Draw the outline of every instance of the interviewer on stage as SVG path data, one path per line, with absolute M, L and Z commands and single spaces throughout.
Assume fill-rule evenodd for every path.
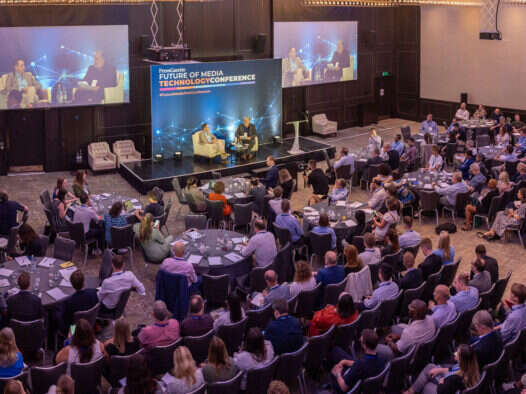
M 242 144 L 248 143 L 248 159 L 250 159 L 252 155 L 254 144 L 255 146 L 257 131 L 255 125 L 250 122 L 250 117 L 246 115 L 243 119 L 243 123 L 239 125 L 236 131 L 236 135 L 235 142 L 238 143 L 244 143 Z

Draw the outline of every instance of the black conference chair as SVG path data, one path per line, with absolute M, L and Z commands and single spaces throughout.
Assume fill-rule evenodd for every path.
M 249 310 L 246 312 L 248 320 L 247 325 L 247 330 L 253 327 L 258 327 L 262 330 L 264 330 L 273 317 L 273 311 L 272 306 L 273 305 L 269 304 L 262 308 L 257 309 L 253 310 Z
M 191 229 L 192 228 L 196 229 L 201 230 L 207 229 L 207 218 L 205 215 L 187 214 L 184 219 L 185 223 L 185 230 Z
M 141 349 L 135 353 L 130 355 L 122 356 L 117 355 L 111 356 L 109 363 L 109 372 L 108 379 L 112 387 L 119 387 L 119 380 L 127 376 L 127 373 L 130 359 L 134 356 L 143 352 L 143 349 Z
M 248 317 L 246 317 L 241 320 L 235 323 L 222 325 L 217 329 L 217 336 L 223 340 L 227 349 L 229 354 L 232 356 L 237 352 L 238 352 L 242 344 L 246 330 L 247 323 L 248 321 Z
M 120 227 L 110 227 L 111 239 L 111 245 L 114 250 L 117 254 L 122 255 L 128 254 L 130 259 L 130 268 L 133 269 L 133 264 L 134 260 L 133 255 L 134 243 L 134 239 L 135 235 L 131 224 Z
M 438 210 L 439 198 L 440 198 L 439 194 L 433 191 L 419 191 L 420 202 L 420 206 L 418 211 L 419 219 L 420 224 L 422 224 L 422 213 L 427 212 L 433 212 L 436 218 L 436 224 L 438 227 L 439 221 L 439 214 Z
M 314 312 L 317 303 L 319 298 L 320 291 L 322 284 L 318 283 L 312 290 L 304 290 L 299 293 L 297 297 L 296 309 L 295 310 L 295 315 L 299 317 L 311 318 Z
M 286 353 L 280 355 L 275 377 L 275 379 L 280 380 L 286 384 L 288 388 L 292 391 L 299 387 L 300 392 L 304 392 L 303 375 L 303 362 L 305 358 L 308 342 L 305 342 L 296 352 Z
M 154 375 L 157 375 L 165 373 L 173 369 L 173 354 L 176 348 L 182 344 L 183 340 L 184 339 L 180 338 L 170 344 L 162 346 L 156 346 L 151 348 L 147 353 L 147 358 L 149 361 L 151 369 Z
M 30 370 L 30 374 L 32 385 L 32 391 L 30 391 L 34 394 L 47 394 L 51 386 L 56 384 L 61 375 L 66 374 L 67 368 L 67 362 L 63 362 L 54 366 L 42 367 L 32 367 Z
M 244 204 L 234 204 L 233 207 L 234 220 L 233 224 L 233 228 L 234 232 L 237 228 L 244 228 L 244 234 L 248 234 L 250 230 L 250 226 L 252 217 L 252 213 L 253 203 L 252 202 Z
M 129 297 L 131 293 L 131 289 L 121 292 L 118 303 L 114 310 L 108 313 L 99 311 L 98 318 L 102 320 L 114 321 L 118 319 L 125 314 L 125 310 Z
M 245 371 L 239 371 L 232 379 L 225 381 L 212 383 L 207 385 L 207 394 L 235 394 L 240 392 L 241 386 L 241 382 Z
M 187 347 L 190 351 L 197 365 L 201 364 L 203 362 L 207 359 L 208 355 L 208 348 L 211 341 L 214 335 L 214 331 L 213 329 L 203 335 L 195 337 L 188 336 L 183 338 L 183 345 Z
M 361 388 L 362 393 L 367 394 L 375 394 L 380 393 L 385 379 L 389 371 L 390 363 L 387 364 L 380 374 L 363 380 Z
M 338 283 L 325 286 L 324 291 L 324 297 L 323 306 L 330 304 L 331 305 L 336 305 L 338 301 L 339 295 L 344 292 L 347 284 L 347 277 L 344 280 Z
M 75 382 L 75 394 L 91 394 L 99 392 L 102 374 L 104 366 L 104 357 L 99 357 L 101 358 L 88 363 L 75 363 L 71 364 L 71 376 Z
M 59 236 L 58 235 L 55 239 L 53 253 L 53 258 L 60 259 L 66 261 L 72 261 L 73 257 L 76 247 L 75 241 Z
M 45 355 L 44 348 L 46 337 L 46 333 L 43 319 L 26 322 L 13 319 L 10 319 L 9 324 L 15 335 L 18 347 L 23 356 L 24 362 L 30 365 L 30 361 L 38 360 L 38 356 L 39 352 L 43 357 L 45 362 Z
M 203 281 L 203 296 L 207 303 L 207 308 L 210 308 L 214 306 L 223 306 L 228 296 L 230 287 L 230 278 L 227 274 L 216 276 L 208 275 L 204 274 L 202 277 Z
M 440 282 L 440 284 L 443 284 L 449 287 L 450 287 L 458 270 L 458 268 L 461 262 L 462 258 L 460 257 L 456 259 L 456 261 L 452 264 L 444 265 L 442 271 Z
M 322 365 L 324 360 L 329 352 L 331 339 L 335 330 L 336 326 L 333 325 L 329 330 L 322 334 L 317 336 L 310 337 L 307 339 L 308 345 L 306 352 L 306 356 L 304 365 L 307 372 L 312 376 L 318 376 L 320 370 L 322 370 Z
M 332 242 L 331 234 L 318 234 L 311 232 L 308 235 L 309 243 L 310 259 L 310 263 L 313 267 L 313 262 L 317 259 L 322 261 L 321 265 L 323 265 L 323 260 L 326 252 L 331 250 Z
M 274 359 L 264 366 L 257 368 L 248 370 L 247 374 L 246 393 L 257 394 L 267 394 L 268 387 L 273 379 L 278 364 L 279 358 L 274 356 Z

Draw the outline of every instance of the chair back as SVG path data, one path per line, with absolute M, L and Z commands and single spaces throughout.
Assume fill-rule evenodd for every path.
M 14 332 L 18 348 L 22 354 L 24 360 L 34 360 L 36 355 L 44 346 L 46 336 L 46 332 L 44 326 L 44 320 L 42 319 L 26 322 L 21 321 L 14 319 L 10 319 L 9 324 L 13 331 Z
M 491 199 L 490 205 L 488 211 L 488 220 L 491 224 L 492 223 L 501 205 L 503 200 L 503 196 L 496 196 Z
M 381 262 L 377 262 L 379 263 L 369 264 L 368 264 L 370 271 L 371 279 L 373 287 L 377 282 L 378 282 L 379 278 L 378 274 L 380 265 L 381 265 Z
M 389 371 L 390 363 L 387 363 L 383 370 L 377 375 L 363 380 L 361 388 L 362 393 L 367 394 L 376 394 L 382 391 L 383 383 Z
M 267 394 L 268 387 L 273 379 L 278 364 L 279 358 L 275 356 L 271 362 L 261 367 L 247 370 L 246 387 L 246 393 L 255 394 Z
M 401 133 L 405 143 L 406 143 L 411 136 L 411 131 L 410 126 L 405 126 L 401 127 Z
M 421 299 L 423 293 L 426 285 L 424 281 L 421 285 L 416 288 L 404 290 L 403 295 L 400 306 L 400 317 L 408 317 L 408 309 L 409 305 L 413 300 L 417 299 Z
M 403 258 L 403 251 L 401 248 L 398 252 L 384 256 L 381 261 L 381 264 L 386 264 L 390 266 L 393 270 L 393 272 L 399 272 L 403 270 L 402 260 Z
M 231 324 L 225 324 L 218 327 L 217 332 L 217 336 L 221 338 L 225 344 L 229 354 L 232 356 L 239 351 L 243 341 L 248 320 L 247 316 L 239 321 Z
M 507 353 L 503 350 L 497 360 L 492 363 L 490 363 L 483 367 L 483 371 L 485 371 L 487 375 L 487 379 L 490 385 L 500 387 L 503 382 L 507 380 L 508 370 L 508 365 L 509 360 L 507 357 Z M 491 391 L 494 392 L 499 392 L 497 391 Z
M 451 355 L 451 344 L 458 326 L 460 315 L 457 315 L 453 321 L 447 323 L 440 327 L 436 343 L 434 355 L 436 363 L 443 361 L 449 360 Z
M 361 335 L 361 331 L 366 328 L 374 329 L 378 326 L 377 322 L 379 321 L 380 313 L 380 303 L 374 308 L 365 310 L 360 313 L 360 317 L 358 327 L 358 331 L 357 335 Z
M 30 374 L 32 385 L 32 394 L 47 394 L 51 386 L 56 384 L 61 375 L 66 374 L 67 370 L 67 362 L 63 362 L 56 365 L 47 367 L 41 367 L 35 366 L 30 369 Z
M 124 314 L 124 311 L 131 293 L 131 289 L 127 289 L 129 290 L 122 291 L 119 297 L 119 300 L 115 308 L 112 312 L 111 314 L 107 315 L 99 312 L 98 317 L 105 319 L 117 320 L 118 319 Z
M 257 327 L 264 331 L 268 324 L 272 320 L 273 316 L 273 311 L 272 306 L 273 305 L 269 304 L 261 308 L 253 310 L 249 310 L 246 312 L 248 320 L 247 323 L 247 330 L 253 327 Z
M 495 290 L 496 286 L 495 282 L 487 291 L 479 294 L 479 295 L 481 302 L 481 309 L 489 310 L 491 305 L 491 302 L 493 298 L 493 294 Z
M 437 209 L 438 209 L 438 205 L 440 196 L 437 192 L 433 191 L 419 191 L 421 210 L 424 211 L 433 211 Z
M 187 230 L 193 228 L 200 230 L 203 230 L 207 228 L 207 217 L 204 215 L 189 214 L 184 217 L 185 225 L 185 230 Z
M 47 256 L 47 251 L 49 243 L 49 237 L 45 235 L 39 234 L 39 243 L 41 244 L 42 250 L 42 256 L 38 256 L 41 257 Z
M 417 376 L 424 367 L 428 364 L 430 356 L 433 354 L 434 347 L 438 336 L 438 329 L 434 336 L 426 342 L 420 343 L 416 345 L 416 349 L 414 357 L 410 365 L 411 370 L 413 376 Z
M 460 216 L 464 215 L 466 205 L 468 205 L 471 201 L 471 194 L 470 190 L 465 192 L 457 194 L 455 200 L 455 206 L 456 214 Z
M 274 222 L 273 225 L 274 233 L 278 239 L 280 245 L 283 246 L 287 244 L 289 242 L 291 242 L 291 236 L 290 232 L 287 228 L 279 226 L 279 225 Z
M 295 313 L 297 316 L 304 317 L 310 317 L 314 312 L 315 307 L 318 300 L 322 283 L 318 283 L 312 290 L 301 290 L 298 296 Z
M 111 277 L 112 273 L 112 263 L 113 253 L 111 249 L 108 248 L 104 250 L 102 258 L 102 262 L 99 269 L 99 280 L 101 284 L 104 279 Z
M 172 180 L 172 186 L 175 192 L 177 197 L 180 204 L 185 205 L 188 203 L 188 202 L 185 196 L 182 191 L 178 178 L 174 177 Z
M 444 266 L 442 266 L 439 271 L 433 274 L 429 275 L 425 283 L 425 287 L 422 296 L 423 301 L 427 302 L 433 298 L 433 293 L 435 288 L 440 282 L 441 276 L 444 269 Z
M 478 383 L 474 386 L 470 388 L 466 389 L 462 391 L 462 394 L 483 394 L 487 393 L 488 389 L 488 381 L 486 371 L 483 371 L 481 375 Z
M 381 165 L 382 164 L 377 164 L 375 165 L 371 165 L 367 167 L 367 182 L 371 182 L 375 176 L 376 177 L 379 173 L 379 169 Z
M 391 326 L 395 315 L 398 310 L 402 296 L 403 292 L 404 291 L 400 290 L 397 296 L 391 299 L 383 300 L 380 304 L 380 312 L 379 319 L 377 323 L 378 327 L 384 327 Z
M 366 250 L 365 249 L 364 236 L 354 236 L 352 239 L 352 245 L 354 245 L 357 249 L 359 254 L 360 253 L 361 253 Z
M 457 272 L 462 259 L 460 256 L 453 264 L 444 265 L 442 271 L 441 277 L 440 280 L 440 284 L 443 284 L 449 287 L 450 287 L 454 279 Z
M 236 227 L 241 226 L 246 226 L 250 225 L 252 217 L 252 213 L 253 203 L 251 202 L 244 204 L 233 204 L 234 220 L 234 224 Z
M 495 287 L 492 299 L 491 300 L 490 308 L 495 310 L 497 306 L 501 300 L 504 294 L 512 273 L 512 271 L 508 271 L 508 272 L 505 278 L 500 279 L 495 283 Z
M 203 295 L 208 304 L 219 305 L 224 305 L 229 293 L 230 282 L 230 278 L 227 274 L 216 276 L 208 275 L 204 273 L 202 277 L 203 281 Z
M 176 348 L 182 344 L 183 340 L 182 338 L 178 338 L 177 340 L 170 344 L 162 346 L 155 346 L 148 350 L 147 355 L 152 372 L 154 375 L 158 375 L 163 374 L 173 369 L 174 366 L 173 361 L 173 354 Z
M 450 163 L 454 162 L 454 157 L 456 153 L 457 144 L 455 143 L 447 143 L 446 148 L 446 160 L 449 164 Z
M 416 347 L 414 344 L 407 352 L 399 357 L 395 358 L 390 361 L 390 369 L 386 385 L 387 391 L 385 392 L 392 393 L 402 392 L 404 388 L 404 382 L 408 372 L 410 362 L 413 358 L 416 351 Z
M 279 360 L 275 376 L 275 379 L 284 382 L 291 391 L 298 387 L 298 382 L 303 366 L 303 362 L 305 358 L 308 342 L 305 342 L 297 351 L 289 353 L 284 353 L 279 356 Z
M 318 234 L 313 232 L 309 232 L 308 236 L 310 243 L 309 243 L 311 250 L 311 254 L 323 258 L 327 251 L 331 250 L 332 242 L 331 234 Z
M 134 356 L 138 354 L 143 353 L 143 349 L 140 350 L 133 354 L 124 356 L 116 355 L 110 357 L 109 366 L 110 382 L 115 385 L 121 379 L 127 376 L 130 359 Z
M 476 147 L 478 148 L 482 147 L 487 146 L 490 144 L 490 139 L 489 135 L 488 135 L 484 134 L 486 135 L 476 135 Z
M 40 200 L 41 202 L 44 207 L 50 209 L 52 202 L 50 194 L 48 190 L 46 189 L 47 190 L 43 190 L 40 194 Z
M 307 370 L 315 373 L 321 369 L 323 362 L 327 356 L 329 351 L 332 337 L 335 330 L 336 326 L 333 325 L 324 333 L 320 335 L 307 338 L 308 344 L 306 352 L 306 357 L 304 365 Z
M 83 319 L 87 320 L 93 328 L 95 325 L 96 320 L 100 307 L 100 303 L 97 303 L 96 305 L 89 309 L 84 311 L 79 311 L 75 312 L 73 317 L 73 321 L 77 324 L 78 320 Z
M 351 175 L 351 166 L 349 165 L 344 165 L 335 169 L 336 177 L 338 179 L 343 179 L 347 180 L 350 179 Z
M 404 253 L 407 252 L 411 252 L 416 259 L 420 246 L 420 244 L 417 245 L 412 247 L 409 247 L 403 248 Z
M 164 207 L 164 212 L 162 217 L 160 221 L 160 225 L 159 228 L 161 229 L 166 226 L 167 221 L 171 210 L 172 204 L 172 200 L 170 199 L 168 199 Z
M 498 210 L 505 210 L 508 203 L 513 202 L 514 198 L 513 190 L 509 190 L 509 191 L 504 192 L 501 197 L 502 199 Z
M 207 394 L 235 394 L 240 392 L 241 388 L 241 382 L 245 371 L 239 371 L 232 379 L 225 381 L 211 383 L 207 385 Z
M 515 176 L 517 172 L 517 166 L 519 162 L 520 161 L 506 161 L 505 164 L 505 169 L 508 174 L 510 177 L 510 178 Z
M 84 247 L 86 244 L 86 239 L 84 231 L 84 227 L 82 223 L 75 223 L 67 222 L 68 224 L 68 229 L 70 238 L 75 241 L 77 247 Z
M 332 326 L 334 329 L 333 341 L 334 345 L 346 351 L 350 348 L 353 343 L 359 338 L 359 329 L 361 325 L 362 315 L 360 314 L 356 320 L 352 322 L 347 324 L 343 324 L 336 326 Z
M 250 289 L 250 293 L 263 291 L 267 286 L 264 277 L 264 273 L 268 270 L 273 269 L 275 263 L 271 263 L 264 267 L 255 267 L 250 271 L 249 276 Z
M 134 232 L 131 224 L 129 224 L 121 227 L 117 227 L 113 226 L 110 228 L 111 238 L 111 244 L 112 248 L 117 250 L 122 249 L 133 248 Z
M 196 389 L 192 391 L 187 393 L 188 394 L 205 394 L 206 392 L 207 385 L 204 382 L 201 386 Z
M 292 253 L 292 247 L 291 243 L 288 243 L 279 249 L 273 263 L 276 274 L 277 272 L 279 284 L 286 281 L 290 282 L 292 280 L 294 273 L 294 265 Z
M 8 238 L 7 253 L 10 255 L 16 255 L 17 253 L 16 247 L 18 240 L 18 236 L 17 238 L 19 227 L 20 229 L 20 225 L 18 225 L 10 228 Z
M 72 261 L 74 253 L 76 248 L 76 244 L 74 240 L 69 239 L 58 236 L 55 239 L 53 251 L 53 258 L 60 259 L 66 261 Z
M 329 304 L 332 305 L 336 305 L 340 294 L 345 290 L 347 283 L 347 277 L 342 281 L 338 283 L 326 285 L 324 289 L 324 299 L 323 304 L 324 306 Z
M 479 300 L 476 306 L 471 309 L 461 312 L 459 318 L 458 324 L 455 333 L 455 338 L 459 340 L 457 342 L 468 339 L 470 336 L 470 328 L 472 321 L 473 317 L 481 305 L 481 301 Z
M 224 220 L 223 209 L 223 201 L 214 201 L 207 199 L 206 198 L 207 214 L 208 218 L 213 221 L 217 223 L 218 223 Z
M 99 359 L 86 363 L 71 363 L 71 376 L 75 382 L 75 394 L 90 394 L 97 393 L 99 388 L 104 365 L 104 357 L 100 357 Z
M 50 226 L 50 229 L 52 233 L 56 233 L 57 232 L 56 219 L 55 215 L 52 210 L 52 208 L 47 209 L 49 208 L 44 207 L 44 212 Z
M 208 351 L 209 345 L 214 335 L 214 331 L 213 329 L 208 332 L 200 336 L 192 337 L 194 336 L 188 336 L 183 338 L 183 345 L 187 347 L 190 351 L 197 365 L 201 364 L 203 362 L 207 359 L 208 355 Z
M 296 295 L 288 299 L 287 302 L 289 314 L 295 314 L 297 305 L 298 298 L 299 294 Z

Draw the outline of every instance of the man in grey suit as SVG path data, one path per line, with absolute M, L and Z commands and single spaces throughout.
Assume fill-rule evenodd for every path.
M 5 88 L 1 93 L 9 96 L 12 91 L 16 91 L 21 93 L 21 99 L 20 103 L 12 103 L 10 107 L 31 108 L 33 104 L 39 101 L 39 94 L 42 90 L 41 84 L 37 81 L 31 72 L 26 72 L 24 60 L 21 59 L 17 59 L 14 66 L 14 71 L 9 73 L 7 77 Z
M 214 145 L 216 153 L 224 160 L 229 156 L 225 151 L 225 147 L 224 140 L 217 139 L 210 131 L 210 126 L 206 123 L 204 123 L 201 130 L 198 132 L 199 140 L 199 144 L 210 144 Z
M 302 82 L 305 78 L 305 73 L 307 70 L 300 57 L 298 56 L 295 48 L 291 48 L 287 57 L 282 59 L 282 86 L 284 87 L 301 85 Z
M 264 275 L 264 278 L 267 285 L 267 289 L 263 291 L 264 301 L 264 305 L 272 304 L 275 300 L 282 299 L 288 300 L 290 297 L 290 290 L 288 284 L 284 284 L 280 285 L 278 282 L 278 278 L 276 272 L 272 270 L 267 270 Z

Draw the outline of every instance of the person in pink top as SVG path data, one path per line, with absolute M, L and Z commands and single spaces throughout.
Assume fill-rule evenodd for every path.
M 184 275 L 188 278 L 188 287 L 195 283 L 198 284 L 198 278 L 192 264 L 184 259 L 185 251 L 185 247 L 183 242 L 176 242 L 173 246 L 173 251 L 174 257 L 170 257 L 165 259 L 161 265 L 160 269 L 170 273 Z
M 154 324 L 142 328 L 138 336 L 140 342 L 143 347 L 148 348 L 167 345 L 172 343 L 180 337 L 180 329 L 178 321 L 175 319 L 170 318 L 170 313 L 167 308 L 166 304 L 162 301 L 159 300 L 154 302 L 153 311 L 153 316 L 155 320 Z

